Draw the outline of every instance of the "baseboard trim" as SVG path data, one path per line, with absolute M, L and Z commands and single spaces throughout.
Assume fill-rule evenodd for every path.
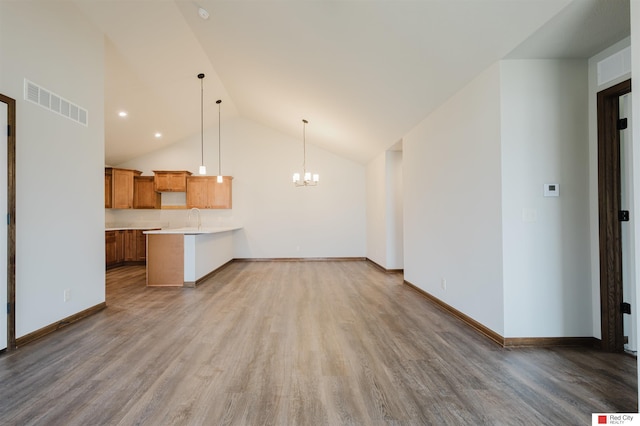
M 125 266 L 146 265 L 146 261 L 142 260 L 144 261 L 125 261 L 110 265 L 106 266 L 105 270 L 108 270 L 124 266 Z
M 510 347 L 514 348 L 519 347 L 544 347 L 567 346 L 588 347 L 597 348 L 601 348 L 600 340 L 593 337 L 538 337 L 534 338 L 504 338 L 504 347 Z
M 44 327 L 16 339 L 16 347 L 23 346 L 44 336 L 67 326 L 71 324 L 94 314 L 106 308 L 106 301 L 99 304 L 72 315 L 65 318 L 57 322 Z
M 403 273 L 405 269 L 388 269 L 386 268 L 374 261 L 369 258 L 366 258 L 366 261 L 370 262 L 371 264 L 379 269 L 384 272 L 389 273 Z
M 197 287 L 205 281 L 210 278 L 235 261 L 235 259 L 231 259 L 219 267 L 210 272 L 204 276 L 198 279 L 194 282 L 184 282 L 184 287 L 191 288 L 195 288 Z
M 404 279 L 404 284 L 408 286 L 446 312 L 460 320 L 495 343 L 503 347 L 504 347 L 504 338 L 500 335 L 467 315 L 449 305 L 427 292 L 409 282 Z
M 404 284 L 408 286 L 446 312 L 459 319 L 472 328 L 504 348 L 539 347 L 556 347 L 561 346 L 584 347 L 601 348 L 600 339 L 592 337 L 535 337 L 513 338 L 506 338 L 497 333 L 427 292 L 409 282 L 404 279 Z
M 235 258 L 234 261 L 241 262 L 312 262 L 335 261 L 363 261 L 368 260 L 364 257 L 304 257 L 302 258 Z

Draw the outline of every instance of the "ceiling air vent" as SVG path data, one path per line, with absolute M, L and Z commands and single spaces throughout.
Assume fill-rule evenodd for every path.
M 40 106 L 57 114 L 65 117 L 84 126 L 88 126 L 88 112 L 87 110 L 40 86 L 26 79 L 24 81 L 24 99 Z

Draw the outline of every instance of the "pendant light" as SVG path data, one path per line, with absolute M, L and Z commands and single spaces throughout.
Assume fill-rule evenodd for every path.
M 218 100 L 217 99 L 216 104 L 218 104 L 219 110 L 218 125 L 219 129 L 218 146 L 218 168 L 217 183 L 223 183 L 223 177 L 221 171 L 221 113 L 220 115 L 221 108 L 221 104 L 222 100 Z
M 302 180 L 300 173 L 293 173 L 293 182 L 296 187 L 305 186 L 316 186 L 319 181 L 319 174 L 312 174 L 311 172 L 307 172 L 306 167 L 306 125 L 309 122 L 305 119 L 303 119 L 303 167 Z
M 205 76 L 204 72 L 197 75 L 201 82 L 201 164 L 199 168 L 199 175 L 206 175 L 206 167 L 204 164 L 204 150 L 203 145 L 204 147 L 203 138 L 203 80 Z

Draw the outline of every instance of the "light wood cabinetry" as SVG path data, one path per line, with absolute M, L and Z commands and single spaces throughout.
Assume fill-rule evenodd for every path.
M 186 192 L 186 178 L 192 174 L 190 171 L 154 171 L 154 179 L 155 191 L 160 192 Z
M 115 230 L 105 232 L 105 242 L 106 264 L 107 268 L 116 266 L 120 266 L 127 263 L 140 263 L 146 261 L 146 236 L 143 230 Z
M 155 191 L 154 178 L 153 176 L 135 176 L 133 182 L 133 208 L 138 209 L 157 209 L 161 207 L 161 194 Z
M 147 243 L 146 236 L 142 230 L 136 230 L 136 237 L 137 243 L 136 247 L 137 255 L 137 261 L 142 262 L 146 261 L 146 249 Z
M 104 192 L 105 200 L 105 208 L 112 208 L 112 174 L 111 169 L 105 169 L 105 188 Z
M 124 261 L 124 231 L 105 231 L 105 242 L 106 262 L 106 266 L 110 267 L 122 264 Z
M 124 262 L 130 262 L 137 261 L 137 239 L 136 230 L 127 230 L 123 231 L 124 235 Z
M 113 168 L 109 167 L 105 169 L 105 208 L 128 209 L 133 208 L 134 177 L 138 176 L 142 173 L 136 170 Z
M 187 178 L 186 204 L 188 208 L 215 209 L 232 209 L 232 176 L 223 176 L 223 183 L 217 183 L 217 176 L 191 176 Z

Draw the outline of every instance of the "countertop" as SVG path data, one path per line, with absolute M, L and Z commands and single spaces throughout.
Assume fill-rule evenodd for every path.
M 109 231 L 128 230 L 154 230 L 158 229 L 158 230 L 162 228 L 161 226 L 119 226 L 117 227 L 113 226 L 115 227 L 107 227 L 106 226 L 105 231 Z
M 220 226 L 214 227 L 206 226 L 199 229 L 195 227 L 169 228 L 165 229 L 153 230 L 149 230 L 142 233 L 146 234 L 178 234 L 189 235 L 210 234 L 226 232 L 235 230 L 243 228 L 242 226 L 236 225 L 230 225 L 226 226 Z

